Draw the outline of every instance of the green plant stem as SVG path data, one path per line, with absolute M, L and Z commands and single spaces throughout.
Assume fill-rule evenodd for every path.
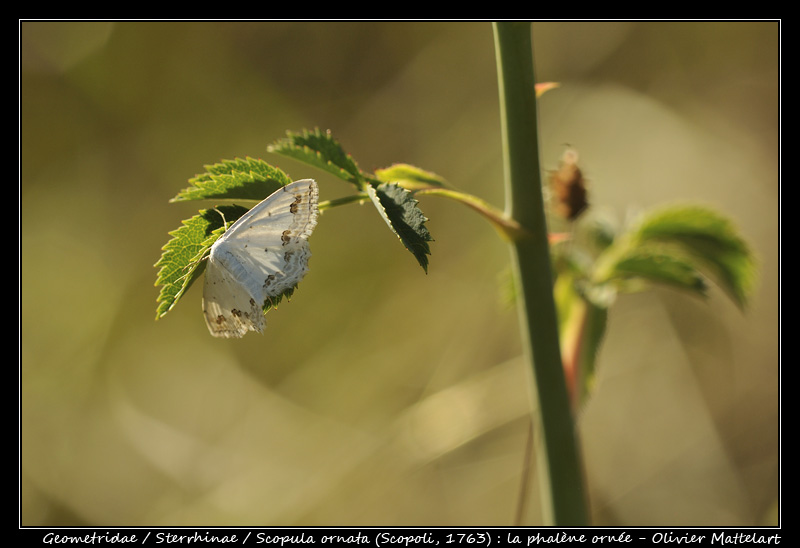
M 506 213 L 523 227 L 530 235 L 520 237 L 511 243 L 512 257 L 515 269 L 518 305 L 524 350 L 530 362 L 533 375 L 532 399 L 537 403 L 540 437 L 536 447 L 542 508 L 546 525 L 569 526 L 585 525 L 587 521 L 586 500 L 575 429 L 564 377 L 559 345 L 559 338 L 543 200 L 538 149 L 538 126 L 530 23 L 494 23 L 500 100 L 506 195 Z
M 524 232 L 516 221 L 483 200 L 472 195 L 453 190 L 438 187 L 418 190 L 415 195 L 435 195 L 449 198 L 459 202 L 469 207 L 478 212 L 493 224 L 503 238 L 510 241 L 523 236 L 520 232 Z

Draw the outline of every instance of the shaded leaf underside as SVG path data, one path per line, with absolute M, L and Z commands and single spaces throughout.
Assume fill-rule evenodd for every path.
M 393 183 L 384 183 L 375 188 L 370 186 L 368 190 L 371 200 L 387 224 L 399 238 L 403 244 L 414 256 L 426 272 L 430 250 L 428 243 L 432 238 L 425 225 L 427 219 L 418 207 L 418 202 L 409 191 Z

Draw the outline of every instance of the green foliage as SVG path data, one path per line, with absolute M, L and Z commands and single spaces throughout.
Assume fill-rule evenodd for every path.
M 638 241 L 640 246 L 655 244 L 666 244 L 674 247 L 676 253 L 683 255 L 700 271 L 706 271 L 733 299 L 739 307 L 744 307 L 755 286 L 757 266 L 755 257 L 730 220 L 710 209 L 695 205 L 664 208 L 645 217 L 634 232 L 634 239 Z
M 614 264 L 614 275 L 620 279 L 641 278 L 652 282 L 675 286 L 701 294 L 705 294 L 707 286 L 702 276 L 693 264 L 683 259 L 655 249 L 637 248 L 629 251 Z
M 756 258 L 731 221 L 712 209 L 697 205 L 673 205 L 643 214 L 637 222 L 620 233 L 614 233 L 607 224 L 586 222 L 580 225 L 576 240 L 563 242 L 554 247 L 554 262 L 557 274 L 556 294 L 562 337 L 562 349 L 578 349 L 571 366 L 576 375 L 573 391 L 581 399 L 589 390 L 594 372 L 595 360 L 604 335 L 607 311 L 619 293 L 642 291 L 653 285 L 671 286 L 702 297 L 706 297 L 710 279 L 715 282 L 743 309 L 755 288 L 757 268 Z
M 595 360 L 605 332 L 607 311 L 619 293 L 641 291 L 654 284 L 671 286 L 705 297 L 710 278 L 720 285 L 740 307 L 744 307 L 756 283 L 756 260 L 730 220 L 709 208 L 693 205 L 666 207 L 647 213 L 620 234 L 607 223 L 585 219 L 578 223 L 578 237 L 553 245 L 556 280 L 555 289 L 562 343 L 565 365 L 574 383 L 570 389 L 577 399 L 588 393 L 594 373 Z M 431 237 L 416 195 L 437 195 L 463 203 L 488 219 L 506 239 L 512 241 L 531 236 L 517 222 L 479 198 L 451 189 L 439 175 L 408 164 L 396 164 L 366 174 L 330 133 L 316 130 L 291 133 L 267 147 L 271 152 L 298 160 L 357 187 L 353 196 L 319 204 L 321 209 L 368 201 L 427 273 Z M 229 205 L 202 210 L 173 231 L 156 266 L 159 270 L 156 285 L 162 286 L 158 297 L 157 318 L 167 313 L 205 269 L 204 259 L 214 242 L 224 232 L 223 217 L 228 226 L 248 210 L 244 207 Z M 292 180 L 285 172 L 259 159 L 247 158 L 222 161 L 205 167 L 207 171 L 190 179 L 189 185 L 171 201 L 208 200 L 261 200 Z M 264 307 L 276 306 L 280 298 Z
M 740 307 L 744 307 L 754 288 L 757 268 L 755 257 L 730 220 L 709 208 L 696 205 L 679 205 L 662 208 L 644 215 L 629 231 L 615 239 L 598 258 L 592 278 L 594 283 L 610 283 L 619 291 L 633 286 L 624 282 L 632 280 L 673 285 L 703 295 L 707 292 L 706 277 L 713 279 Z
M 383 183 L 374 188 L 369 185 L 368 190 L 370 198 L 386 223 L 398 237 L 406 248 L 412 253 L 423 268 L 427 272 L 428 261 L 427 256 L 431 253 L 427 242 L 433 240 L 424 224 L 428 220 L 417 206 L 418 202 L 409 191 L 394 183 Z
M 384 182 L 395 182 L 410 190 L 416 190 L 445 187 L 447 184 L 443 178 L 436 174 L 408 164 L 395 164 L 390 167 L 376 170 L 375 174 L 378 180 Z
M 182 226 L 168 234 L 173 237 L 162 248 L 163 254 L 154 266 L 159 269 L 155 283 L 162 286 L 157 302 L 157 319 L 163 316 L 172 309 L 179 299 L 199 276 L 205 268 L 204 257 L 216 240 L 225 230 L 221 213 L 225 216 L 225 221 L 229 224 L 245 213 L 248 209 L 238 206 L 221 206 L 217 209 L 201 210 L 199 214 L 181 222 Z
M 353 158 L 347 154 L 329 132 L 324 132 L 316 129 L 312 131 L 304 130 L 299 133 L 287 132 L 287 137 L 278 141 L 267 147 L 268 151 L 294 159 L 323 170 L 337 177 L 354 184 L 360 190 L 363 186 L 364 176 Z
M 164 316 L 177 302 L 204 270 L 205 264 L 203 260 L 213 244 L 225 230 L 224 224 L 229 225 L 246 212 L 248 208 L 232 205 L 224 205 L 211 209 L 205 209 L 189 219 L 182 221 L 182 226 L 168 234 L 173 237 L 162 248 L 162 255 L 155 265 L 158 270 L 156 285 L 162 286 L 157 301 L 157 318 Z M 190 186 L 180 191 L 170 202 L 200 200 L 230 201 L 234 200 L 261 201 L 279 188 L 291 182 L 290 178 L 282 171 L 261 160 L 248 157 L 244 159 L 224 160 L 218 163 L 205 166 L 206 171 L 188 180 Z
M 244 159 L 226 160 L 216 164 L 206 166 L 206 172 L 189 179 L 190 187 L 179 192 L 171 201 L 173 202 L 210 199 L 223 200 L 262 200 L 279 188 L 292 182 L 288 175 L 279 169 L 272 166 L 262 160 L 249 158 Z
M 427 273 L 430 234 L 425 225 L 426 219 L 412 193 L 422 188 L 441 187 L 444 183 L 440 177 L 412 166 L 396 165 L 380 171 L 378 176 L 362 173 L 355 161 L 329 133 L 316 130 L 297 133 L 289 132 L 286 137 L 269 146 L 269 151 L 295 159 L 322 170 L 356 186 L 358 191 L 353 198 L 320 204 L 321 209 L 356 201 L 371 201 L 381 217 Z M 162 255 L 155 265 L 158 270 L 156 285 L 161 287 L 157 302 L 157 318 L 166 315 L 204 270 L 204 259 L 215 241 L 223 234 L 226 228 L 247 211 L 243 206 L 227 205 L 202 210 L 196 215 L 183 221 L 179 228 L 169 233 L 171 238 L 162 249 Z M 189 186 L 178 193 L 171 201 L 212 200 L 216 203 L 235 201 L 261 201 L 292 180 L 286 173 L 262 160 L 249 158 L 226 160 L 205 167 L 206 171 L 188 180 Z M 266 309 L 277 304 L 280 298 L 264 305 Z
M 356 186 L 364 197 L 372 202 L 383 219 L 427 273 L 429 249 L 428 242 L 433 239 L 425 226 L 426 219 L 412 193 L 421 189 L 444 185 L 444 180 L 433 173 L 405 164 L 398 164 L 371 174 L 362 172 L 355 161 L 329 133 L 316 129 L 312 131 L 305 130 L 299 133 L 288 132 L 286 137 L 269 146 L 268 150 L 303 162 L 323 170 Z

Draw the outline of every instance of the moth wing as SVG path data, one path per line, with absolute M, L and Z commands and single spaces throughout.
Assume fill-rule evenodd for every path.
M 263 332 L 266 322 L 262 309 L 255 296 L 251 295 L 245 288 L 227 269 L 223 264 L 210 258 L 206 266 L 204 290 L 202 304 L 206 323 L 211 334 L 216 337 L 233 338 L 241 337 L 249 331 Z
M 315 181 L 306 179 L 288 184 L 276 191 L 237 220 L 223 235 L 220 239 L 248 241 L 259 241 L 259 237 L 271 238 L 277 233 L 281 239 L 281 244 L 303 240 L 307 240 L 317 223 L 318 213 L 318 187 Z
M 307 271 L 310 252 L 307 240 L 317 223 L 318 211 L 318 189 L 314 180 L 301 180 L 282 187 L 237 220 L 212 246 L 207 267 L 203 307 L 209 329 L 214 336 L 241 337 L 249 330 L 262 332 L 266 324 L 262 309 L 268 299 L 279 296 L 299 283 Z

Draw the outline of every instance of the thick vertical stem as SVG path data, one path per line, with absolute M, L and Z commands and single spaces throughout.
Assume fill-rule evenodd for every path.
M 532 398 L 537 405 L 540 439 L 536 447 L 542 503 L 546 525 L 573 526 L 585 525 L 587 520 L 582 469 L 580 462 L 575 429 L 561 363 L 558 329 L 542 192 L 538 145 L 538 125 L 530 23 L 494 23 L 500 97 L 506 193 L 506 212 L 526 229 L 530 236 L 517 238 L 511 245 L 518 293 L 518 304 L 523 345 L 533 372 Z

